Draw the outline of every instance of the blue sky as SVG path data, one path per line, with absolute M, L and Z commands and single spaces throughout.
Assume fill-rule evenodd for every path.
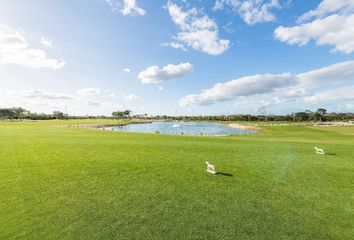
M 354 111 L 354 2 L 350 0 L 296 1 L 284 0 L 153 0 L 92 0 L 88 1 L 74 0 L 2 0 L 0 4 L 0 107 L 21 106 L 36 112 L 66 111 L 70 114 L 110 115 L 114 110 L 131 109 L 134 113 L 165 114 L 171 115 L 236 114 L 245 113 L 258 114 L 261 107 L 271 114 L 282 114 L 324 107 L 331 111 Z

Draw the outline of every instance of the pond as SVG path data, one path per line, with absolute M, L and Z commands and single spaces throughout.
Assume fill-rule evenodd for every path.
M 154 122 L 150 123 L 146 123 L 130 124 L 122 126 L 118 126 L 108 127 L 104 129 L 109 130 L 128 132 L 158 133 L 165 134 L 175 134 L 182 135 L 180 134 L 193 135 L 199 135 L 218 136 L 233 135 L 252 134 L 257 132 L 252 130 L 239 129 L 230 127 L 227 125 L 214 123 L 204 122 Z

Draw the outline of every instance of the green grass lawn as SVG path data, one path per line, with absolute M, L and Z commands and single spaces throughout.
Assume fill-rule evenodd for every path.
M 0 239 L 296 239 L 354 239 L 354 127 L 329 127 L 289 126 L 267 127 L 261 134 L 234 137 L 178 136 L 151 134 L 122 133 L 92 129 L 57 127 L 68 122 L 49 121 L 45 122 L 0 123 Z M 216 164 L 218 170 L 225 174 L 213 175 L 206 173 L 206 159 Z M 323 156 L 314 154 L 314 146 L 323 147 L 328 154 Z

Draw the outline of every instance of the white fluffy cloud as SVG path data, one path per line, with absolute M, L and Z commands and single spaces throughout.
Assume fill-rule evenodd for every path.
M 319 6 L 314 10 L 307 12 L 298 19 L 299 24 L 292 27 L 287 27 L 281 26 L 276 29 L 274 33 L 275 38 L 286 43 L 294 45 L 306 45 L 312 40 L 318 45 L 328 45 L 333 46 L 332 52 L 338 52 L 348 54 L 352 53 L 354 49 L 354 1 L 350 0 L 323 0 Z
M 98 88 L 84 88 L 77 91 L 77 93 L 78 95 L 85 96 L 95 95 L 100 93 L 100 89 Z
M 305 100 L 308 95 L 308 90 L 318 87 L 328 86 L 328 84 L 338 84 L 350 80 L 354 80 L 354 60 L 331 65 L 326 67 L 298 74 L 285 73 L 279 74 L 261 74 L 239 78 L 228 82 L 215 84 L 211 89 L 204 90 L 199 94 L 188 95 L 180 100 L 180 105 L 182 107 L 195 104 L 198 105 L 209 105 L 217 102 L 229 100 L 244 96 L 253 96 L 268 93 L 276 93 L 285 98 L 291 98 L 300 97 Z M 279 98 L 278 101 L 280 102 L 285 100 Z
M 124 6 L 121 10 L 122 14 L 125 15 L 133 15 L 135 14 L 142 15 L 142 16 L 146 14 L 146 11 L 143 9 L 137 6 L 136 1 L 137 0 L 124 0 Z
M 321 18 L 328 15 L 329 14 L 336 13 L 343 14 L 350 13 L 354 11 L 354 1 L 352 0 L 323 0 L 318 6 L 317 8 L 308 12 L 307 12 L 301 16 L 298 20 L 299 22 L 303 22 L 310 19 L 314 17 L 319 18 Z
M 231 7 L 233 11 L 237 12 L 242 19 L 249 25 L 253 25 L 259 23 L 267 22 L 271 22 L 276 20 L 276 15 L 271 11 L 274 9 L 280 8 L 280 4 L 279 4 L 278 0 L 247 0 L 243 1 L 237 0 L 217 0 L 213 8 L 215 10 L 220 10 L 227 6 Z
M 141 81 L 143 83 L 158 83 L 175 79 L 181 77 L 186 74 L 192 71 L 192 67 L 193 68 L 191 64 L 187 62 L 188 63 L 181 63 L 177 65 L 169 64 L 161 68 L 157 66 L 152 66 L 139 73 L 138 77 Z
M 131 95 L 124 96 L 125 99 L 129 101 L 132 101 L 137 99 L 139 97 L 133 94 L 129 94 Z
M 4 24 L 0 24 L 0 64 L 11 64 L 20 65 L 33 68 L 49 68 L 54 70 L 62 68 L 65 64 L 65 61 L 46 57 L 46 52 L 40 49 L 31 48 L 28 43 L 25 37 L 21 33 L 10 27 Z
M 143 8 L 139 7 L 138 8 L 137 1 L 135 0 L 106 0 L 107 4 L 110 6 L 113 11 L 118 11 L 125 15 L 133 16 L 138 15 L 144 16 L 146 13 L 146 12 Z
M 123 70 L 123 71 L 130 74 L 132 72 L 131 69 L 127 68 L 126 68 L 124 69 Z
M 172 43 L 166 43 L 162 44 L 162 46 L 167 47 L 171 47 L 176 49 L 180 49 L 184 51 L 187 51 L 186 47 L 182 44 L 180 43 L 174 42 L 170 42 Z
M 51 41 L 48 39 L 44 37 L 41 37 L 40 40 L 41 44 L 46 47 L 53 47 L 53 45 L 52 41 Z
M 211 89 L 203 90 L 201 94 L 195 94 L 186 96 L 180 100 L 180 106 L 187 106 L 192 104 L 203 105 L 208 105 L 212 104 L 216 102 L 230 100 L 240 96 L 246 96 L 264 93 L 274 92 L 276 90 L 280 88 L 288 86 L 293 85 L 296 80 L 293 74 L 287 73 L 280 74 L 260 74 L 249 76 L 244 77 L 237 79 L 224 83 L 218 83 L 214 85 Z
M 46 99 L 59 100 L 74 100 L 78 98 L 76 97 L 65 94 L 59 93 L 47 92 L 42 90 L 36 89 L 31 89 L 29 90 L 21 91 L 19 95 L 26 98 Z
M 323 91 L 313 94 L 314 95 L 304 97 L 303 100 L 308 103 L 317 103 L 315 104 L 324 103 L 333 103 L 342 100 L 354 100 L 354 86 L 349 86 L 351 87 L 341 87 L 333 89 Z
M 299 86 L 311 87 L 320 85 L 324 84 L 339 83 L 350 80 L 354 80 L 354 61 L 345 61 L 314 70 L 303 73 L 298 74 L 299 82 Z
M 112 99 L 112 101 L 107 101 L 100 96 L 94 96 L 94 98 L 79 97 L 76 95 L 71 95 L 68 93 L 53 92 L 44 90 L 36 89 L 19 90 L 17 89 L 0 89 L 0 99 L 1 107 L 22 107 L 31 111 L 31 112 L 46 113 L 50 113 L 56 110 L 66 111 L 71 115 L 78 115 L 82 116 L 87 114 L 92 115 L 100 115 L 111 116 L 112 111 L 130 109 L 138 113 L 142 113 L 137 109 L 141 106 L 137 103 L 133 105 L 132 102 L 126 102 L 122 105 L 123 95 L 119 95 L 120 99 Z
M 181 8 L 175 4 L 168 2 L 167 8 L 173 22 L 180 28 L 180 32 L 175 36 L 173 42 L 169 44 L 175 48 L 179 48 L 185 50 L 187 46 L 192 48 L 206 53 L 212 55 L 219 55 L 226 51 L 229 47 L 230 41 L 225 39 L 220 39 L 218 29 L 217 23 L 199 10 L 195 8 L 185 11 Z

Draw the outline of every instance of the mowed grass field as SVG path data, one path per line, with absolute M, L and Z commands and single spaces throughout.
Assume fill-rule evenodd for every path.
M 179 136 L 152 134 L 124 133 L 79 128 L 57 127 L 69 121 L 43 121 L 45 122 L 0 123 L 0 239 L 322 239 L 353 239 L 354 233 L 354 127 L 326 127 L 290 126 L 266 127 L 264 132 L 255 135 L 222 137 L 190 136 Z M 206 172 L 205 160 L 213 162 L 222 174 L 212 175 Z M 322 156 L 314 153 L 314 146 L 324 148 L 327 154 Z

